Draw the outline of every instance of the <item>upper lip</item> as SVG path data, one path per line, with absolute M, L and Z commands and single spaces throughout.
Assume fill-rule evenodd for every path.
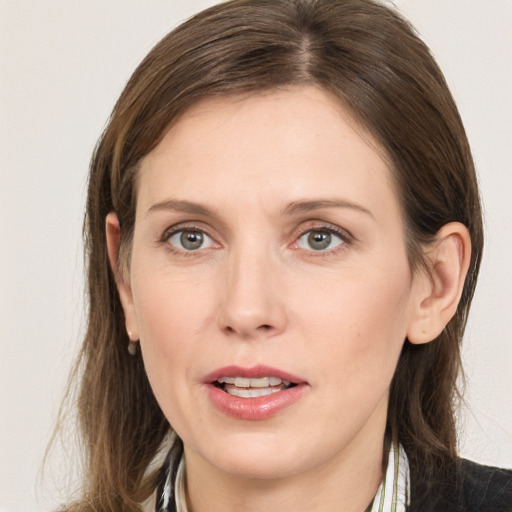
M 284 381 L 289 381 L 290 383 L 297 384 L 305 382 L 305 379 L 282 370 L 264 365 L 259 365 L 251 367 L 244 367 L 233 365 L 217 369 L 206 376 L 204 380 L 207 383 L 212 383 L 223 377 L 235 377 L 252 378 L 273 377 L 277 377 Z

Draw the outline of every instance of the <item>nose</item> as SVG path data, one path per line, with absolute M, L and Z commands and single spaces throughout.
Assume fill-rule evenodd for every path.
M 227 267 L 225 274 L 224 289 L 221 295 L 223 299 L 217 317 L 219 328 L 228 335 L 246 339 L 264 339 L 272 337 L 280 333 L 285 329 L 287 321 L 286 314 L 286 293 L 282 281 L 282 270 L 276 259 L 262 251 L 255 252 L 250 250 L 233 253 L 226 263 Z

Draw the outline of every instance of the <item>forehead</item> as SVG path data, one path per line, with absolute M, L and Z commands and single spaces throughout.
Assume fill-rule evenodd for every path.
M 269 92 L 247 96 L 235 96 L 204 99 L 193 106 L 170 128 L 156 148 L 143 159 L 140 169 L 138 186 L 139 204 L 165 200 L 169 194 L 178 197 L 184 193 L 188 199 L 199 201 L 229 201 L 235 192 L 246 193 L 246 201 L 255 198 L 294 200 L 306 195 L 330 196 L 334 193 L 351 195 L 379 203 L 382 197 L 394 199 L 391 174 L 378 145 L 357 123 L 341 103 L 325 92 L 315 87 L 308 87 Z

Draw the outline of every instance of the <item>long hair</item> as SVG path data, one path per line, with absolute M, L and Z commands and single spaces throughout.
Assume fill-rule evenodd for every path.
M 443 76 L 427 47 L 398 13 L 372 0 L 233 0 L 205 10 L 178 27 L 153 48 L 133 74 L 115 106 L 107 126 L 98 143 L 91 162 L 84 232 L 88 274 L 88 327 L 75 372 L 79 384 L 78 413 L 85 454 L 83 498 L 67 509 L 76 511 L 140 511 L 140 504 L 155 488 L 155 476 L 148 469 L 172 428 L 157 405 L 145 373 L 142 358 L 128 356 L 123 314 L 106 249 L 105 216 L 115 210 L 121 225 L 120 268 L 128 267 L 135 216 L 136 180 L 139 161 L 157 145 L 168 128 L 196 102 L 205 97 L 249 94 L 295 86 L 314 85 L 334 95 L 383 149 L 392 174 L 404 217 L 409 261 L 413 271 L 423 264 L 422 247 L 433 240 L 444 223 L 461 221 L 470 231 L 472 246 L 471 264 L 456 314 L 435 342 L 417 346 L 405 341 L 390 391 L 387 431 L 402 443 L 409 457 L 412 477 L 444 478 L 456 457 L 455 402 L 457 395 L 456 381 L 460 368 L 460 346 L 480 264 L 483 243 L 481 212 L 474 166 L 461 119 Z

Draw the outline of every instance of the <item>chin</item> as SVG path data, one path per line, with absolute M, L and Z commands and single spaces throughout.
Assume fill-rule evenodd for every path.
M 281 436 L 274 433 L 239 433 L 218 437 L 208 442 L 193 446 L 192 450 L 188 450 L 186 440 L 184 440 L 187 459 L 191 454 L 194 458 L 198 457 L 224 473 L 235 475 L 240 478 L 265 479 L 274 479 L 287 476 L 296 472 L 295 466 L 303 454 L 300 446 L 284 441 Z
M 324 446 L 318 446 L 309 439 L 298 438 L 292 434 L 284 436 L 274 432 L 257 433 L 253 432 L 232 434 L 221 440 L 217 439 L 194 450 L 198 456 L 220 471 L 238 478 L 276 480 L 296 475 L 314 468 L 333 455 L 332 450 Z
M 282 456 L 279 451 L 273 454 L 263 453 L 255 454 L 246 452 L 243 456 L 239 453 L 227 454 L 212 461 L 218 469 L 227 474 L 235 475 L 239 478 L 259 480 L 275 480 L 288 477 L 301 472 L 301 465 L 299 460 L 295 457 Z

